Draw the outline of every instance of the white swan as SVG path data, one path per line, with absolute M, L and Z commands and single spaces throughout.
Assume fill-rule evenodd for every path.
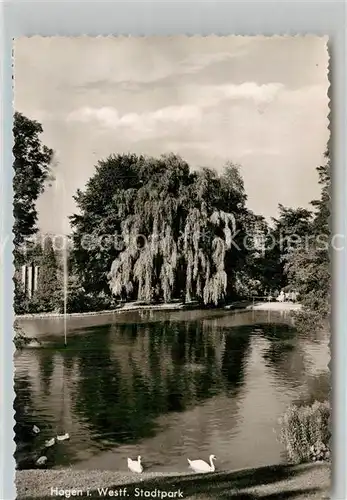
M 58 435 L 56 439 L 59 441 L 61 441 L 68 440 L 70 437 L 68 433 L 67 433 L 63 435 Z
M 143 467 L 141 463 L 141 456 L 138 456 L 137 460 L 133 460 L 130 458 L 127 459 L 128 467 L 130 471 L 137 473 L 139 473 L 139 474 L 143 472 Z
M 35 424 L 32 429 L 32 431 L 36 434 L 40 433 L 40 431 L 39 426 L 38 428 Z
M 210 472 L 214 472 L 215 470 L 215 466 L 213 462 L 213 460 L 217 460 L 216 459 L 215 455 L 210 455 L 209 459 L 210 463 L 210 465 L 206 462 L 202 460 L 195 460 L 191 461 L 190 459 L 187 459 L 190 466 L 195 472 L 201 473 Z
M 36 462 L 36 465 L 40 466 L 45 464 L 47 461 L 47 457 L 45 456 L 41 456 L 41 458 L 40 456 Z
M 55 438 L 53 437 L 52 439 L 45 441 L 45 447 L 47 448 L 53 446 L 55 443 Z

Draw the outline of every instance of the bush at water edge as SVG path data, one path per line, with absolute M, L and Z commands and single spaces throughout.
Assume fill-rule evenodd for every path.
M 294 405 L 289 408 L 280 420 L 281 428 L 280 440 L 285 446 L 288 457 L 291 462 L 296 464 L 320 460 L 330 460 L 330 423 L 331 409 L 329 401 L 323 402 L 316 401 L 311 405 L 298 406 Z

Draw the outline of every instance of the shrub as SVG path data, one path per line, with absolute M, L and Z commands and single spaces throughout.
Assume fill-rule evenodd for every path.
M 288 457 L 291 463 L 301 463 L 318 460 L 329 460 L 330 456 L 330 421 L 331 409 L 328 401 L 322 403 L 317 401 L 310 405 L 298 406 L 294 405 L 289 408 L 280 420 L 281 428 L 280 440 L 285 446 Z
M 311 310 L 305 308 L 299 311 L 292 311 L 292 317 L 294 318 L 295 326 L 298 331 L 302 333 L 308 333 L 306 332 L 316 331 L 322 328 L 324 323 L 324 316 L 319 313 L 319 312 Z
M 68 277 L 67 298 L 67 314 L 74 313 L 94 312 L 104 310 L 110 310 L 116 308 L 116 303 L 112 297 L 101 292 L 95 294 L 87 293 L 76 276 L 72 275 Z M 53 294 L 52 301 L 57 312 L 62 313 L 64 312 L 64 291 L 63 286 L 62 282 L 60 288 Z
M 21 328 L 15 320 L 14 325 L 14 332 L 13 341 L 17 350 L 22 349 L 33 341 L 39 342 L 38 339 L 29 337 L 26 336 Z
M 24 314 L 28 313 L 28 304 L 29 300 L 25 293 L 22 285 L 19 280 L 17 276 L 15 275 L 13 279 L 14 283 L 14 310 L 16 315 Z

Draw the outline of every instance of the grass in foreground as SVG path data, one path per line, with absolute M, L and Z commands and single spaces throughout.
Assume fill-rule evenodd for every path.
M 89 497 L 86 492 L 82 498 L 88 498 L 93 500 L 110 497 L 99 493 L 98 488 L 108 488 L 116 491 L 127 487 L 127 498 L 142 498 L 135 492 L 160 490 L 168 495 L 161 498 L 175 498 L 169 492 L 181 491 L 184 499 L 195 500 L 224 500 L 237 498 L 241 500 L 271 499 L 291 499 L 304 500 L 329 498 L 330 476 L 330 468 L 328 464 L 311 464 L 303 466 L 290 466 L 286 465 L 270 466 L 231 472 L 219 472 L 201 475 L 191 474 L 171 475 L 167 476 L 151 473 L 145 473 L 141 477 L 109 471 L 48 470 L 44 471 L 25 471 L 17 472 L 17 481 L 18 500 L 51 500 L 51 487 L 63 489 L 74 488 L 90 489 Z M 146 494 L 141 497 L 146 499 Z

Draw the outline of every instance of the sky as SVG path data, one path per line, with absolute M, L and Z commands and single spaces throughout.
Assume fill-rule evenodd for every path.
M 97 162 L 111 154 L 132 152 L 157 156 L 170 151 L 180 155 L 194 168 L 211 167 L 220 172 L 227 160 L 239 164 L 248 197 L 248 208 L 268 218 L 277 216 L 279 203 L 292 207 L 309 207 L 309 202 L 318 197 L 320 191 L 316 169 L 322 162 L 329 136 L 328 61 L 327 38 L 313 36 L 231 37 L 174 37 L 141 38 L 127 37 L 43 37 L 17 38 L 14 43 L 14 108 L 28 117 L 39 121 L 43 127 L 42 142 L 54 149 L 57 164 L 55 168 L 56 182 L 38 199 L 39 227 L 42 232 L 69 233 L 68 216 L 77 211 L 72 197 L 78 188 L 82 189 L 95 170 Z

